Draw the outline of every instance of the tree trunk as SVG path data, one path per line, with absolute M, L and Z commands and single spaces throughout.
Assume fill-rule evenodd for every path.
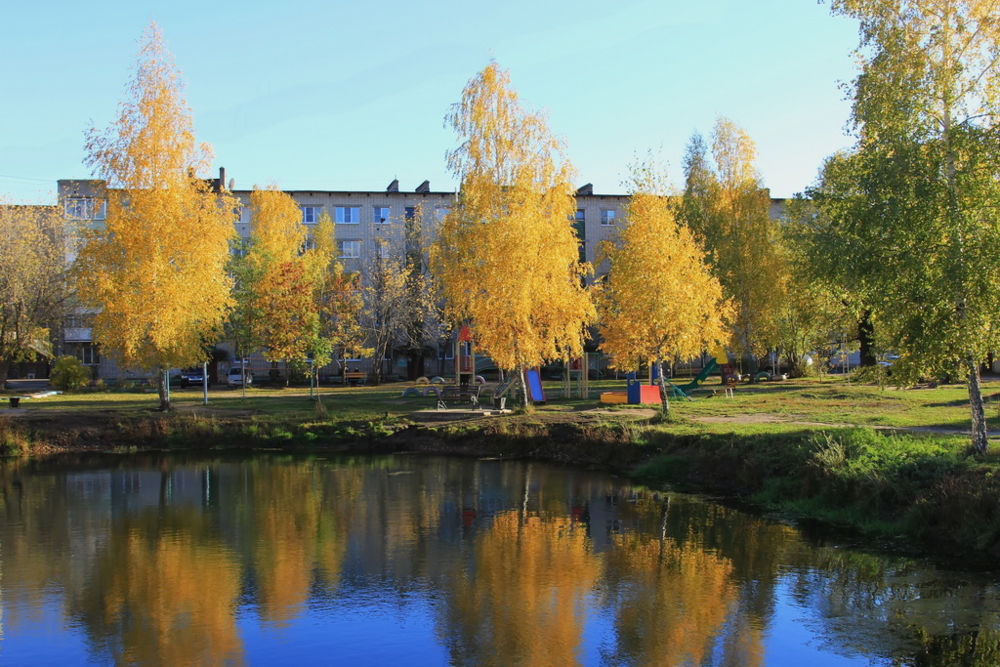
M 967 363 L 969 395 L 970 399 L 972 430 L 972 444 L 974 451 L 978 454 L 986 454 L 988 447 L 987 429 L 983 399 L 981 389 L 978 365 L 975 360 L 970 358 Z
M 0 361 L 0 389 L 3 389 L 8 378 L 11 363 L 10 358 Z
M 521 392 L 521 400 L 522 408 L 527 409 L 529 397 L 526 375 L 524 367 L 519 365 L 515 371 L 518 375 L 518 380 L 520 384 Z
M 667 388 L 667 382 L 663 370 L 662 358 L 656 358 L 656 367 L 659 380 L 659 385 L 661 401 L 661 413 L 664 418 L 669 418 L 670 410 Z
M 867 309 L 862 312 L 862 314 L 857 326 L 858 338 L 860 345 L 860 359 L 859 364 L 863 367 L 874 367 L 877 362 L 874 347 L 874 327 L 871 318 L 872 314 L 871 310 Z
M 757 357 L 752 353 L 746 353 L 743 358 L 743 363 L 750 380 L 753 383 L 757 381 L 756 377 L 759 370 L 759 367 Z
M 169 379 L 168 370 L 158 369 L 157 372 L 157 386 L 160 404 L 159 407 L 160 410 L 166 412 L 171 410 L 169 390 Z

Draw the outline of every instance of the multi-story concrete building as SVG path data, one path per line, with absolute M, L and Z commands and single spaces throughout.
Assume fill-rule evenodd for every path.
M 287 191 L 301 208 L 303 225 L 310 229 L 310 237 L 324 212 L 335 223 L 335 233 L 341 260 L 348 271 L 359 271 L 374 257 L 391 251 L 394 245 L 402 243 L 408 221 L 419 218 L 422 232 L 426 239 L 432 238 L 440 222 L 454 203 L 455 193 L 450 191 L 432 191 L 427 180 L 411 190 L 401 189 L 396 179 L 383 190 L 352 191 L 315 189 Z M 574 218 L 574 226 L 581 241 L 581 258 L 594 262 L 597 243 L 611 236 L 622 217 L 626 196 L 617 194 L 594 194 L 592 185 L 588 184 L 577 190 L 577 208 Z M 69 318 L 57 344 L 58 353 L 73 355 L 92 368 L 95 377 L 116 377 L 128 375 L 126 370 L 118 368 L 113 359 L 102 356 L 92 337 L 88 313 L 79 313 Z M 58 185 L 59 203 L 70 220 L 86 226 L 102 224 L 106 214 L 105 183 L 99 180 L 59 180 Z M 235 190 L 222 168 L 218 178 L 212 181 L 214 187 L 227 189 L 241 201 L 241 209 L 234 223 L 237 233 L 244 239 L 249 238 L 251 225 L 250 190 Z M 449 355 L 443 352 L 437 370 L 445 372 Z
M 402 242 L 407 222 L 419 217 L 424 238 L 432 238 L 438 225 L 454 203 L 455 193 L 451 191 L 432 191 L 427 180 L 410 190 L 401 188 L 398 181 L 394 180 L 383 190 L 364 190 L 358 191 L 314 189 L 287 191 L 301 208 L 303 225 L 310 229 L 310 236 L 323 213 L 328 214 L 334 223 L 341 260 L 348 271 L 362 271 L 366 262 Z M 577 189 L 573 223 L 581 244 L 581 258 L 593 263 L 600 242 L 613 237 L 615 230 L 621 222 L 628 197 L 624 194 L 596 194 L 591 183 Z M 101 225 L 106 214 L 104 181 L 96 180 L 59 180 L 58 185 L 59 203 L 68 218 L 85 225 Z M 92 337 L 87 314 L 81 313 L 68 319 L 62 335 L 56 344 L 58 353 L 75 355 L 92 368 L 96 377 L 119 377 L 129 374 L 102 355 Z M 219 178 L 211 181 L 214 188 L 228 190 L 241 201 L 241 209 L 234 225 L 241 238 L 249 238 L 251 222 L 250 190 L 235 190 L 232 181 L 227 182 L 225 169 L 220 169 Z M 438 366 L 427 372 L 447 372 L 447 353 L 442 351 Z M 772 200 L 771 215 L 776 218 L 781 214 L 781 200 Z

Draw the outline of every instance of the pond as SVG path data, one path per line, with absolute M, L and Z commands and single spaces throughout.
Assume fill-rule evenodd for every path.
M 864 551 L 801 531 L 791 525 L 690 495 L 649 492 L 607 475 L 525 462 L 399 456 L 374 458 L 298 457 L 275 454 L 247 456 L 144 455 L 0 462 L 0 664 L 139 664 L 564 665 L 915 665 L 1000 664 L 1000 595 L 995 572 L 954 572 L 933 561 Z

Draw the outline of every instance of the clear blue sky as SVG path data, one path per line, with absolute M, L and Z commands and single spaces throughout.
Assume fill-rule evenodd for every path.
M 449 0 L 438 2 L 257 1 L 55 2 L 9 2 L 4 9 L 4 35 L 0 40 L 0 75 L 6 103 L 0 106 L 0 195 L 18 201 L 52 201 L 56 179 L 91 176 L 83 162 L 83 131 L 92 124 L 102 128 L 110 124 L 133 70 L 138 39 L 150 21 L 157 21 L 184 77 L 199 139 L 214 146 L 214 170 L 223 165 L 240 189 L 271 182 L 290 190 L 382 190 L 395 177 L 406 191 L 428 178 L 433 190 L 453 190 L 457 184 L 444 165 L 444 153 L 456 143 L 442 119 L 467 81 L 493 57 L 510 75 L 524 103 L 550 112 L 550 128 L 565 140 L 580 183 L 593 182 L 596 193 L 620 193 L 629 162 L 650 149 L 662 156 L 672 182 L 682 183 L 681 155 L 693 130 L 708 135 L 718 115 L 728 116 L 746 129 L 759 147 L 758 167 L 774 196 L 790 196 L 812 182 L 824 157 L 851 143 L 844 131 L 850 107 L 837 83 L 854 77 L 852 52 L 857 40 L 857 26 L 812 0 L 581 0 Z

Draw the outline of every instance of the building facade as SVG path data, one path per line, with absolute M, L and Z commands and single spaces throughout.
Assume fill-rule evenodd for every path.
M 366 262 L 402 244 L 409 221 L 419 220 L 424 242 L 432 239 L 440 222 L 454 204 L 456 192 L 431 190 L 429 182 L 425 180 L 413 189 L 401 189 L 398 181 L 394 180 L 383 190 L 364 190 L 358 191 L 313 189 L 285 191 L 296 201 L 302 212 L 302 223 L 309 231 L 310 240 L 322 215 L 327 213 L 335 225 L 335 235 L 341 261 L 347 271 L 362 271 Z M 576 210 L 572 223 L 580 241 L 581 259 L 596 264 L 596 254 L 601 241 L 612 239 L 623 218 L 628 195 L 595 193 L 592 184 L 585 184 L 576 191 Z M 95 378 L 118 378 L 142 375 L 119 367 L 114 360 L 103 355 L 93 338 L 90 324 L 91 314 L 78 312 L 68 318 L 62 331 L 55 342 L 56 352 L 75 356 L 91 368 Z M 75 225 L 84 227 L 102 225 L 106 215 L 105 183 L 99 180 L 68 180 L 58 180 L 58 200 L 67 218 Z M 233 220 L 236 231 L 243 240 L 250 237 L 252 211 L 250 205 L 251 190 L 235 190 L 231 181 L 227 182 L 225 169 L 220 169 L 219 177 L 210 181 L 215 188 L 228 190 L 241 202 L 240 210 Z M 429 364 L 428 373 L 448 373 L 449 354 L 442 348 L 437 365 Z M 781 200 L 772 200 L 771 215 L 776 218 L 781 214 Z M 370 370 L 371 360 L 357 360 L 354 365 Z M 227 361 L 221 361 L 223 367 L 216 369 L 216 376 L 223 377 L 228 367 Z M 397 360 L 383 360 L 395 369 Z M 252 364 L 264 366 L 261 360 L 251 360 Z

